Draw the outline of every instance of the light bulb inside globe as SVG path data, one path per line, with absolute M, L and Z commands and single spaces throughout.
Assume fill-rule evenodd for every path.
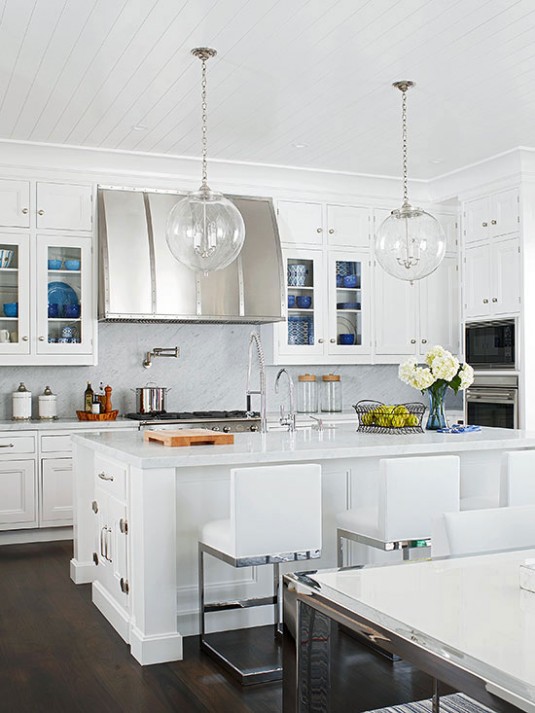
M 422 279 L 437 269 L 445 255 L 446 243 L 444 232 L 438 221 L 430 214 L 418 208 L 414 208 L 405 202 L 401 209 L 393 210 L 380 226 L 376 234 L 375 245 L 375 252 L 377 260 L 386 272 L 402 280 L 412 281 Z
M 225 268 L 235 260 L 243 247 L 245 236 L 245 227 L 243 219 L 234 203 L 221 194 L 203 187 L 198 191 L 190 193 L 178 201 L 168 215 L 166 238 L 170 251 L 177 260 L 196 271 L 207 273 Z

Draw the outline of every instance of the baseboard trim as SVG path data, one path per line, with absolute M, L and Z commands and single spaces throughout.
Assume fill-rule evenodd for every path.
M 142 665 L 148 665 L 183 660 L 183 654 L 182 635 L 175 632 L 167 634 L 162 634 L 146 636 L 135 626 L 131 628 L 130 637 L 131 655 Z
M 0 532 L 0 545 L 9 544 L 20 544 L 69 540 L 73 540 L 73 527 L 60 527 L 58 528 L 50 528 L 30 529 L 12 530 Z
M 126 643 L 129 643 L 129 639 L 130 621 L 128 613 L 115 601 L 101 584 L 97 581 L 93 581 L 92 588 L 92 602 L 120 635 Z
M 73 557 L 70 561 L 70 579 L 76 584 L 87 584 L 93 582 L 96 576 L 96 565 L 92 562 L 80 562 Z

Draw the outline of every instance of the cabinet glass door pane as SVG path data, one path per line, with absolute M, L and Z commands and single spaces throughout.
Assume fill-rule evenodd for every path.
M 361 284 L 362 276 L 362 261 L 337 259 L 335 263 L 336 301 L 337 344 L 344 347 L 361 346 L 363 342 L 362 304 Z
M 80 344 L 83 340 L 84 336 L 82 332 L 82 313 L 83 305 L 81 301 L 82 290 L 81 277 L 84 267 L 81 247 L 49 245 L 47 249 L 47 258 L 48 284 L 47 288 L 48 302 L 47 323 L 48 327 L 47 334 L 48 343 L 69 344 Z
M 0 238 L 0 353 L 4 354 L 13 353 L 20 354 L 29 353 L 29 304 L 28 300 L 29 286 L 29 272 L 28 243 L 27 236 L 8 236 L 4 234 Z
M 314 259 L 288 258 L 287 265 L 288 297 L 288 345 L 297 346 L 312 346 L 315 342 L 315 311 L 317 307 L 315 303 L 315 283 L 318 278 L 315 274 Z

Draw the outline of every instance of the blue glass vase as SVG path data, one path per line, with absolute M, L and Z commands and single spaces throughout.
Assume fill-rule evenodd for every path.
M 436 430 L 447 427 L 445 411 L 445 396 L 448 386 L 447 382 L 439 385 L 435 385 L 427 389 L 429 398 L 429 414 L 426 426 L 426 430 Z

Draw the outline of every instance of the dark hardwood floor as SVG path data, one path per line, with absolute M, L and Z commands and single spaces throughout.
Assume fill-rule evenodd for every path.
M 72 542 L 0 546 L 0 713 L 113 713 L 117 712 L 164 713 L 214 712 L 219 713 L 279 713 L 282 709 L 281 684 L 275 683 L 242 688 L 224 675 L 216 664 L 199 652 L 197 637 L 186 639 L 184 660 L 180 662 L 142 667 L 131 657 L 127 646 L 92 604 L 90 585 L 74 585 L 69 577 L 69 561 L 72 555 Z M 342 656 L 339 669 L 340 693 L 340 712 L 353 711 L 427 697 L 432 693 L 430 680 L 403 662 L 392 663 L 375 654 L 348 637 L 343 637 Z

